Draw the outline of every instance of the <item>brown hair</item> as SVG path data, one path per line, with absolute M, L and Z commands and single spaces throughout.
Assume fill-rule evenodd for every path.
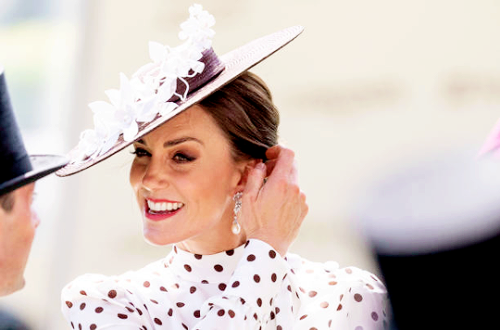
M 15 199 L 14 198 L 14 193 L 12 192 L 10 192 L 3 195 L 0 195 L 0 206 L 4 211 L 8 213 L 11 212 L 14 206 Z
M 263 81 L 257 76 L 247 71 L 230 83 L 200 102 L 201 106 L 212 116 L 231 142 L 234 160 L 249 159 L 266 159 L 265 153 L 268 148 L 277 144 L 278 136 L 279 113 L 272 101 L 271 92 Z

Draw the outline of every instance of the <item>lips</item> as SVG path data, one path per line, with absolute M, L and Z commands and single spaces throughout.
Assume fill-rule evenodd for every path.
M 184 203 L 165 200 L 160 200 L 146 199 L 146 204 L 145 215 L 148 219 L 157 221 L 165 219 L 174 215 L 180 211 L 184 207 Z

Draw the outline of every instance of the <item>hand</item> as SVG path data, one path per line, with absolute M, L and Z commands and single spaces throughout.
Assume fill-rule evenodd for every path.
M 260 162 L 249 172 L 246 185 L 243 192 L 240 224 L 245 231 L 248 239 L 252 238 L 261 240 L 269 244 L 283 256 L 298 234 L 302 222 L 308 211 L 305 194 L 299 189 L 297 170 L 294 161 L 294 151 L 278 145 L 268 149 L 266 153 L 268 160 L 265 164 Z M 263 179 L 268 176 L 265 185 Z

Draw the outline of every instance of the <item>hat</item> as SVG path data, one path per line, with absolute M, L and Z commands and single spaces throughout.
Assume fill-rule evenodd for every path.
M 175 116 L 213 93 L 296 38 L 304 29 L 300 26 L 294 26 L 253 41 L 221 56 L 217 56 L 211 47 L 211 39 L 215 33 L 211 28 L 215 22 L 214 18 L 199 5 L 194 5 L 189 8 L 190 16 L 186 22 L 182 23 L 179 38 L 185 42 L 174 48 L 154 42 L 149 42 L 149 52 L 152 62 L 142 66 L 129 80 L 124 74 L 120 74 L 120 90 L 111 90 L 105 91 L 111 103 L 99 101 L 88 104 L 94 113 L 94 129 L 84 131 L 80 137 L 80 144 L 69 153 L 70 161 L 68 165 L 56 173 L 60 176 L 67 176 L 91 167 L 128 146 Z
M 3 67 L 0 64 L 0 195 L 10 192 L 26 184 L 30 183 L 56 171 L 68 163 L 65 157 L 53 155 L 28 155 L 25 148 L 20 132 L 15 119 L 9 96 Z
M 392 306 L 394 320 L 393 324 L 398 330 L 417 329 L 482 329 L 495 327 L 497 323 L 496 304 L 491 300 L 500 295 L 500 287 L 495 282 L 497 271 L 496 263 L 500 249 L 500 170 L 498 163 L 488 158 L 476 159 L 475 152 L 461 150 L 444 152 L 440 155 L 414 161 L 412 165 L 400 167 L 373 185 L 357 205 L 357 214 L 363 230 L 376 255 Z

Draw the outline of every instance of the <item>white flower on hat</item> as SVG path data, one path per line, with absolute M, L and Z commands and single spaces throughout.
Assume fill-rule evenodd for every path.
M 120 90 L 112 89 L 105 92 L 111 103 L 100 101 L 94 102 L 88 105 L 94 113 L 94 129 L 84 131 L 81 135 L 78 148 L 83 160 L 87 157 L 93 158 L 103 154 L 110 150 L 122 136 L 124 141 L 130 142 L 135 139 L 139 131 L 139 124 L 151 122 L 158 116 L 165 116 L 176 108 L 177 104 L 171 101 L 175 96 L 184 101 L 189 93 L 189 84 L 186 79 L 202 73 L 206 65 L 200 61 L 203 56 L 203 52 L 211 47 L 211 38 L 216 34 L 211 28 L 215 23 L 215 18 L 199 5 L 195 4 L 189 8 L 190 16 L 188 20 L 181 24 L 181 31 L 178 37 L 185 42 L 174 48 L 155 42 L 149 42 L 149 54 L 152 62 L 139 68 L 130 80 L 121 72 L 120 77 Z M 183 94 L 177 93 L 179 82 L 185 85 Z

